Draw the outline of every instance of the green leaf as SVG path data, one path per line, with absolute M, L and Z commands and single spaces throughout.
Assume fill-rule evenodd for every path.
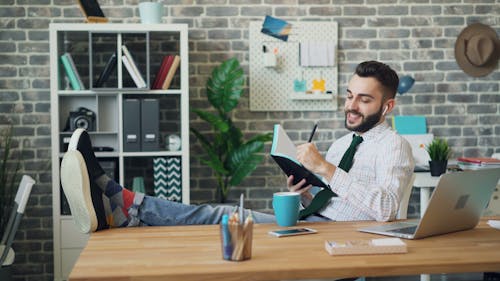
M 254 141 L 246 144 L 240 147 L 231 153 L 228 158 L 228 162 L 227 166 L 232 173 L 230 184 L 232 186 L 237 185 L 247 176 L 256 169 L 257 165 L 261 162 L 263 157 L 255 154 L 263 150 L 264 144 L 261 142 Z
M 209 141 L 197 130 L 193 128 L 190 128 L 190 130 L 200 142 L 205 150 L 212 150 L 212 147 Z
M 223 119 L 219 116 L 208 112 L 197 109 L 192 109 L 192 111 L 196 113 L 200 118 L 206 121 L 211 124 L 214 128 L 215 130 L 219 130 L 223 132 L 226 132 L 229 128 L 229 124 Z
M 215 157 L 211 157 L 210 159 L 200 159 L 200 161 L 204 164 L 205 164 L 214 170 L 214 171 L 222 176 L 227 175 L 229 174 L 229 170 L 228 172 L 224 167 L 222 162 Z
M 226 140 L 227 144 L 227 149 L 229 150 L 233 150 L 236 148 L 240 147 L 240 146 L 243 142 L 243 135 L 240 129 L 236 127 L 232 122 L 233 121 L 229 120 L 230 124 L 230 127 L 228 131 L 224 136 Z
M 222 63 L 220 66 L 214 68 L 212 75 L 207 82 L 207 96 L 210 103 L 222 114 L 226 114 L 236 107 L 243 92 L 244 78 L 244 72 L 236 58 L 232 58 Z
M 452 151 L 448 144 L 446 140 L 438 138 L 435 138 L 426 148 L 427 151 L 431 160 L 438 161 L 443 161 L 447 160 L 451 157 L 452 153 Z
M 212 168 L 217 174 L 227 175 L 228 171 L 225 168 L 223 162 L 220 158 L 217 148 L 213 145 L 199 132 L 196 129 L 192 128 L 190 130 L 196 137 L 200 142 L 205 151 L 208 158 L 203 158 L 203 155 L 198 156 L 200 159 L 200 161 Z
M 271 133 L 261 134 L 257 135 L 252 138 L 247 142 L 250 142 L 256 141 L 265 142 L 272 141 L 273 137 L 273 133 L 269 132 Z

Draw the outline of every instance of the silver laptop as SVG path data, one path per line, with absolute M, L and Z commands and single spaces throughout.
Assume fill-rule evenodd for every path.
M 398 237 L 408 239 L 416 239 L 474 228 L 478 223 L 482 213 L 488 204 L 498 182 L 500 177 L 500 168 L 489 169 L 451 173 L 442 175 L 430 199 L 428 207 L 424 213 L 420 220 L 412 220 L 403 222 L 399 222 L 357 229 L 360 231 Z

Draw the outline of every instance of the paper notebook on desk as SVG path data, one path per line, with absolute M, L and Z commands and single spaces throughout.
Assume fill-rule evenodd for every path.
M 296 158 L 296 147 L 282 127 L 278 123 L 274 127 L 273 140 L 270 154 L 275 161 L 287 176 L 294 175 L 294 184 L 305 178 L 306 180 L 306 185 L 310 184 L 314 186 L 322 187 L 330 189 L 330 187 L 322 177 L 313 173 L 304 167 Z
M 500 168 L 493 169 L 459 172 L 446 174 L 442 175 L 430 199 L 428 207 L 420 220 L 412 221 L 398 222 L 363 228 L 358 231 L 399 237 L 409 239 L 416 239 L 474 228 L 478 223 L 482 213 L 489 201 L 500 177 Z

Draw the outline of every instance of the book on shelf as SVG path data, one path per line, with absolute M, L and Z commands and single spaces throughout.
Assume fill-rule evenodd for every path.
M 110 74 L 116 69 L 117 61 L 117 57 L 116 52 L 111 55 L 106 64 L 103 70 L 100 74 L 97 80 L 95 82 L 93 86 L 97 88 L 102 86 L 109 78 Z
M 70 64 L 71 68 L 75 74 L 76 77 L 81 90 L 84 90 L 85 88 L 82 80 L 77 69 L 73 59 L 71 55 L 72 54 L 67 53 L 63 54 L 67 57 Z
M 296 184 L 303 179 L 306 179 L 306 184 L 303 186 L 311 185 L 330 189 L 329 185 L 326 182 L 323 177 L 313 173 L 303 166 L 296 158 L 296 147 L 285 131 L 279 124 L 275 124 L 274 129 L 272 145 L 270 154 L 274 160 L 280 167 L 287 176 L 294 175 L 293 184 Z
M 122 45 L 122 52 L 123 50 L 122 60 L 124 63 L 129 73 L 132 77 L 135 83 L 138 88 L 144 88 L 146 87 L 146 83 L 141 74 L 131 54 L 128 49 L 125 45 Z
M 69 53 L 65 53 L 60 57 L 67 76 L 70 82 L 71 87 L 75 90 L 83 90 L 84 86 L 80 76 L 77 70 L 74 62 L 71 55 Z
M 142 88 L 146 86 L 145 85 L 141 83 L 140 79 L 134 71 L 132 66 L 130 62 L 126 56 L 122 56 L 122 62 L 125 67 L 129 73 L 132 78 L 132 79 L 138 88 Z
M 159 69 L 153 84 L 152 89 L 161 89 L 162 87 L 163 81 L 165 81 L 165 79 L 172 64 L 174 59 L 174 55 L 167 55 L 163 57 L 162 62 Z
M 169 88 L 173 79 L 174 76 L 180 64 L 180 57 L 179 55 L 175 55 L 171 66 L 168 70 L 168 72 L 163 83 L 161 88 L 165 90 Z

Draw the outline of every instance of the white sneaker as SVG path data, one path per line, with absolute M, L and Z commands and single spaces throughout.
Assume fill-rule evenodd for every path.
M 75 150 L 69 150 L 64 155 L 61 165 L 61 180 L 62 186 L 70 207 L 71 213 L 78 228 L 82 233 L 87 233 L 96 231 L 98 223 L 96 213 L 93 205 L 90 187 L 90 183 L 86 165 L 83 157 L 79 151 Z

